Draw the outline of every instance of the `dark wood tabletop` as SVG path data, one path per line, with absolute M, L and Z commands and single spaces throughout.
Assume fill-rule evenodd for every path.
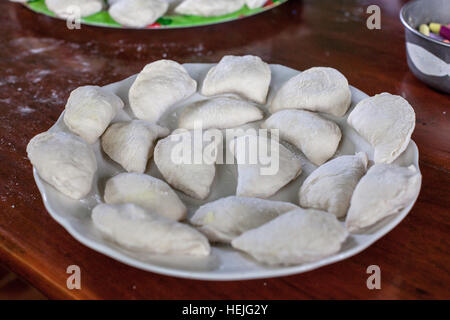
M 67 30 L 66 22 L 35 14 L 20 5 L 1 0 L 0 8 L 0 264 L 11 270 L 51 298 L 97 299 L 102 298 L 195 299 L 299 299 L 318 298 L 345 299 L 450 298 L 450 99 L 448 95 L 434 91 L 415 78 L 406 65 L 404 35 L 398 14 L 403 1 L 389 0 L 351 1 L 321 0 L 299 1 L 293 0 L 262 14 L 223 24 L 191 29 L 126 31 L 83 26 L 81 30 Z M 415 109 L 418 121 L 412 137 L 420 149 L 420 166 L 423 176 L 422 189 L 418 200 L 411 212 L 401 224 L 365 251 L 349 259 L 301 275 L 261 280 L 222 282 L 186 280 L 142 271 L 125 265 L 85 247 L 70 236 L 46 211 L 32 175 L 32 168 L 26 156 L 25 147 L 33 136 L 48 129 L 57 119 L 71 90 L 79 86 L 89 84 L 103 85 L 120 80 L 138 72 L 147 63 L 164 57 L 182 62 L 216 62 L 226 54 L 253 54 L 270 63 L 277 63 L 301 70 L 314 66 L 331 66 L 341 71 L 352 85 L 371 95 L 385 91 L 405 97 Z M 366 9 L 371 3 L 381 6 L 381 30 L 369 30 L 366 26 Z M 73 263 L 81 267 L 81 290 L 68 290 L 66 268 Z M 368 265 L 379 265 L 381 270 L 381 290 L 369 290 L 366 285 Z

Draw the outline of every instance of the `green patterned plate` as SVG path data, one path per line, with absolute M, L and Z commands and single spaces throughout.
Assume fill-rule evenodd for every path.
M 185 15 L 167 15 L 160 18 L 154 23 L 145 27 L 148 29 L 160 29 L 181 28 L 214 24 L 230 21 L 254 15 L 271 9 L 287 1 L 288 0 L 268 0 L 263 7 L 255 9 L 250 9 L 246 6 L 236 12 L 216 17 L 187 16 Z M 81 23 L 88 25 L 117 28 L 125 28 L 113 19 L 105 9 L 104 11 L 82 18 Z M 44 0 L 29 0 L 25 5 L 33 11 L 53 17 L 57 16 L 47 8 Z

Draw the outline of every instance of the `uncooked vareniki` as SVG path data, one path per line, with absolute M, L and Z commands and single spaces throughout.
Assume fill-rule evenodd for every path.
M 302 151 L 310 161 L 317 165 L 321 165 L 335 154 L 342 136 L 341 130 L 337 124 L 332 121 L 323 118 L 315 113 L 303 110 L 282 110 L 270 116 L 262 125 L 263 128 L 272 129 L 279 129 L 280 138 L 292 144 Z
M 182 15 L 193 15 L 202 16 L 206 17 L 219 16 L 234 12 L 242 8 L 244 4 L 244 0 L 185 0 L 179 5 L 175 8 L 175 12 Z
M 112 205 L 104 204 L 99 204 L 92 210 L 92 218 L 94 226 L 107 238 L 114 241 L 125 248 L 140 252 L 175 255 L 183 255 L 206 256 L 210 254 L 210 246 L 207 240 L 200 232 L 189 226 L 172 220 L 140 207 L 133 204 Z
M 115 204 L 132 203 L 140 206 L 149 211 L 156 213 L 174 220 L 181 220 L 185 218 L 187 211 L 185 206 L 168 184 L 161 180 L 145 174 L 131 173 L 121 173 L 107 180 L 104 195 L 104 201 L 109 204 Z
M 363 100 L 358 103 L 350 114 L 347 120 L 348 124 L 354 128 L 360 135 L 374 147 L 374 161 L 377 163 L 391 163 L 406 149 L 410 141 L 411 135 L 415 127 L 415 113 L 412 107 L 405 99 L 400 96 L 394 95 L 387 93 L 382 93 Z
M 160 60 L 149 64 L 140 72 L 131 87 L 129 93 L 129 100 L 131 109 L 137 118 L 153 122 L 157 122 L 160 118 L 170 107 L 195 93 L 197 85 L 195 80 L 191 78 L 183 66 L 174 61 L 168 60 Z
M 271 71 L 269 65 L 256 56 L 247 55 L 245 56 L 224 56 L 217 65 L 211 68 L 208 72 L 203 82 L 201 93 L 206 96 L 210 96 L 229 93 L 238 95 L 244 98 L 261 104 L 265 103 L 271 79 Z
M 351 202 L 346 221 L 346 226 L 349 231 L 353 233 L 370 226 L 382 219 L 393 214 L 397 213 L 413 201 L 417 196 L 419 192 L 421 184 L 421 177 L 420 173 L 414 166 L 404 167 L 391 164 L 374 164 L 360 181 L 356 187 L 351 198 Z
M 143 120 L 134 120 L 126 122 L 118 122 L 111 125 L 102 136 L 101 140 L 103 151 L 113 160 L 118 163 L 129 172 L 144 173 L 148 161 L 153 155 L 154 144 L 156 139 L 167 136 L 170 132 L 169 129 Z
M 303 183 L 299 192 L 300 206 L 307 208 L 312 208 L 329 212 L 339 218 L 345 216 L 349 207 L 352 194 L 357 184 L 366 171 L 368 162 L 367 154 L 361 152 L 353 156 L 349 155 L 341 156 L 331 160 L 318 168 L 309 175 Z
M 101 11 L 104 7 L 104 0 L 45 0 L 45 3 L 48 9 L 53 12 L 58 16 L 64 18 L 73 17 L 77 17 L 78 14 L 82 17 L 88 16 L 96 13 Z
M 340 223 L 334 215 L 322 211 L 312 210 L 298 209 L 285 213 L 258 228 L 247 231 L 232 241 L 232 246 L 249 254 L 259 261 L 271 265 L 279 265 L 277 264 L 289 265 L 306 263 L 316 261 L 336 253 L 340 250 L 342 243 L 346 240 L 348 233 L 344 226 Z
M 346 78 L 338 71 L 332 68 L 324 67 L 313 67 L 303 72 L 284 83 L 274 97 L 271 103 L 270 110 L 272 113 L 284 109 L 303 109 L 327 113 L 337 116 L 343 116 L 347 111 L 351 103 L 351 92 Z
M 284 213 L 299 208 L 290 202 L 265 200 L 265 199 L 230 196 L 206 204 L 200 207 L 189 221 L 195 226 L 212 241 L 228 243 L 244 232 L 258 227 L 262 225 Z
M 83 86 L 72 91 L 67 102 L 64 115 L 64 122 L 70 130 L 78 135 L 91 144 L 95 142 L 103 133 L 115 116 L 119 110 L 123 108 L 124 104 L 122 100 L 116 95 L 98 86 Z
M 194 131 L 176 130 L 174 133 L 158 142 L 155 148 L 154 155 L 154 160 L 159 170 L 167 182 L 175 188 L 196 199 L 204 199 L 209 195 L 211 186 L 214 179 L 216 170 L 215 165 L 218 156 L 222 145 L 222 140 L 216 139 L 218 137 L 213 134 L 210 141 L 203 140 L 198 144 L 193 142 L 196 138 Z M 194 149 L 195 146 L 201 146 L 203 150 Z M 209 133 L 214 131 L 205 131 Z
M 268 0 L 245 0 L 246 5 L 251 9 L 259 8 L 263 6 L 267 1 Z
M 142 28 L 155 22 L 159 18 L 164 15 L 168 8 L 168 3 L 161 0 L 128 0 L 124 1 L 117 1 L 108 9 L 109 13 L 114 20 L 124 26 L 138 28 Z
M 257 107 L 251 103 L 238 99 L 227 97 L 219 97 L 211 99 L 203 100 L 186 107 L 182 112 L 179 119 L 179 128 L 194 129 L 195 124 L 201 124 L 202 129 L 217 128 L 219 129 L 237 127 L 246 123 L 256 121 L 263 118 L 263 112 Z
M 300 160 L 296 155 L 273 139 L 269 139 L 265 137 L 253 135 L 244 135 L 235 139 L 230 143 L 230 147 L 237 161 L 238 178 L 236 196 L 264 198 L 270 197 L 291 181 L 298 177 L 301 172 L 301 164 Z
M 97 168 L 97 164 L 95 154 L 87 143 L 77 136 L 61 132 L 44 132 L 33 137 L 27 145 L 27 151 L 28 157 L 41 178 L 61 192 L 71 198 L 76 199 L 81 199 L 89 193 L 92 187 L 93 178 Z

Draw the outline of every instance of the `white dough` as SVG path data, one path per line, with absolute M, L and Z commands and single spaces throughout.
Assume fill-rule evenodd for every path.
M 357 184 L 366 171 L 368 162 L 367 154 L 361 152 L 353 156 L 346 155 L 333 159 L 319 167 L 308 176 L 301 186 L 299 193 L 300 205 L 305 208 L 312 208 L 329 212 L 339 218 L 346 215 L 349 207 L 352 194 Z
M 415 114 L 414 110 L 408 102 L 400 96 L 383 93 L 365 99 L 359 102 L 350 114 L 347 120 L 348 124 L 354 128 L 360 135 L 374 147 L 374 161 L 377 163 L 391 163 L 406 149 L 410 141 L 411 135 L 415 127 Z
M 118 111 L 122 109 L 124 105 L 123 101 L 116 95 L 98 86 L 83 86 L 72 91 L 66 104 L 64 116 L 64 122 L 70 130 L 78 135 L 91 144 L 95 142 L 102 134 L 116 115 Z
M 216 128 L 220 129 L 236 127 L 247 123 L 259 120 L 263 118 L 263 113 L 257 106 L 245 101 L 228 97 L 219 97 L 200 101 L 185 108 L 182 112 L 179 118 L 179 128 L 194 129 L 195 124 L 201 124 L 203 129 Z
M 97 164 L 95 154 L 87 143 L 75 135 L 61 132 L 44 132 L 33 137 L 27 145 L 27 155 L 40 177 L 59 191 L 69 197 L 75 199 L 81 199 L 90 192 L 95 173 L 97 170 Z
M 298 177 L 302 171 L 300 159 L 293 153 L 285 147 L 274 140 L 254 135 L 244 135 L 235 139 L 230 143 L 230 147 L 236 157 L 238 169 L 238 178 L 236 196 L 264 198 L 270 197 L 291 181 Z
M 109 204 L 115 204 L 132 203 L 138 205 L 147 210 L 156 213 L 174 220 L 181 220 L 185 218 L 187 211 L 185 206 L 176 193 L 172 190 L 168 184 L 161 180 L 145 174 L 131 173 L 121 173 L 107 180 L 104 195 L 104 201 Z
M 108 5 L 110 6 L 120 1 L 124 1 L 122 0 L 107 0 Z
M 347 111 L 351 103 L 351 94 L 347 79 L 341 73 L 335 69 L 326 67 L 313 67 L 288 80 L 279 90 L 275 95 L 270 106 L 271 113 L 284 109 L 303 109 L 327 113 L 337 116 L 343 116 Z
M 384 218 L 399 212 L 416 198 L 420 190 L 421 182 L 421 177 L 420 173 L 414 166 L 404 167 L 391 164 L 374 164 L 360 181 L 354 190 L 346 221 L 346 226 L 350 232 L 358 232 L 362 229 L 372 225 Z
M 244 232 L 258 227 L 262 225 L 284 213 L 299 208 L 295 205 L 288 202 L 265 200 L 265 199 L 230 196 L 205 204 L 198 209 L 190 220 L 193 225 L 197 226 L 200 231 L 207 236 L 209 240 L 214 241 L 229 243 L 235 238 Z
M 206 96 L 211 96 L 229 93 L 238 95 L 244 98 L 261 104 L 265 103 L 271 80 L 271 71 L 269 65 L 256 56 L 247 55 L 245 56 L 224 56 L 217 65 L 211 68 L 208 72 L 204 80 L 201 93 Z
M 271 115 L 262 125 L 263 128 L 272 129 L 279 129 L 280 138 L 292 144 L 302 151 L 308 159 L 316 165 L 320 165 L 332 157 L 335 153 L 339 145 L 342 135 L 341 131 L 338 125 L 332 121 L 323 118 L 315 113 L 303 110 L 282 110 Z
M 109 13 L 114 20 L 124 26 L 130 27 L 141 28 L 145 27 L 155 22 L 159 18 L 165 14 L 168 9 L 168 3 L 160 0 L 127 0 L 125 1 L 116 1 L 109 9 Z
M 268 0 L 245 0 L 246 5 L 251 9 L 259 8 L 263 6 L 267 1 Z
M 286 213 L 274 219 L 258 228 L 247 231 L 232 241 L 232 246 L 249 254 L 259 261 L 266 264 L 273 265 L 289 265 L 306 263 L 319 260 L 336 253 L 340 250 L 342 243 L 346 240 L 348 233 L 344 226 L 338 221 L 334 215 L 322 211 L 312 210 L 297 209 Z
M 205 141 L 199 141 L 199 146 L 203 146 L 203 150 L 194 149 L 194 143 L 195 137 L 192 131 L 178 130 L 158 142 L 155 148 L 154 155 L 154 161 L 166 181 L 175 188 L 196 199 L 204 199 L 208 197 L 216 172 L 215 163 L 220 153 L 219 149 L 223 143 L 217 139 L 213 139 L 209 142 Z M 199 157 L 198 162 L 195 161 L 195 154 Z
M 208 17 L 219 16 L 231 13 L 241 9 L 244 4 L 244 0 L 185 0 L 179 5 L 175 9 L 175 13 L 183 15 L 194 15 Z
M 113 160 L 120 164 L 123 168 L 129 172 L 144 173 L 148 161 L 153 155 L 154 144 L 156 139 L 167 136 L 170 132 L 168 128 L 158 126 L 158 125 L 141 120 L 135 120 L 126 122 L 118 122 L 111 125 L 102 136 L 101 140 L 103 151 Z
M 114 241 L 125 248 L 140 252 L 175 255 L 183 255 L 206 256 L 210 254 L 210 246 L 206 238 L 199 232 L 193 228 L 181 223 L 172 220 L 142 208 L 133 204 L 111 205 L 105 204 L 99 204 L 92 210 L 92 220 L 95 227 L 107 238 Z
M 187 98 L 196 92 L 197 84 L 195 80 L 191 78 L 183 66 L 174 61 L 168 60 L 160 60 L 149 64 L 141 71 L 132 85 L 129 92 L 129 100 L 131 109 L 137 118 L 153 122 L 157 122 L 161 116 L 175 104 Z
M 101 11 L 104 7 L 104 0 L 45 0 L 45 3 L 48 9 L 53 12 L 58 16 L 64 18 L 70 17 L 74 17 L 76 14 L 80 14 L 81 17 L 89 16 L 96 13 Z M 76 8 L 76 11 L 73 10 Z

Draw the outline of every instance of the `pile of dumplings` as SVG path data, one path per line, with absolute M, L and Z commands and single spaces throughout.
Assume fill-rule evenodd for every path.
M 41 178 L 63 194 L 73 199 L 81 199 L 91 192 L 97 169 L 97 161 L 91 145 L 99 141 L 104 155 L 122 167 L 123 171 L 107 180 L 102 201 L 92 211 L 92 222 L 101 235 L 130 250 L 156 254 L 205 256 L 211 253 L 210 243 L 224 243 L 250 255 L 259 262 L 270 265 L 291 265 L 312 262 L 337 253 L 352 233 L 360 233 L 386 217 L 396 214 L 415 199 L 420 189 L 422 175 L 414 166 L 404 167 L 392 163 L 408 146 L 415 124 L 415 111 L 403 97 L 383 93 L 361 100 L 348 115 L 347 123 L 374 148 L 374 162 L 363 152 L 350 155 L 335 156 L 343 134 L 338 124 L 325 118 L 323 113 L 344 118 L 351 104 L 351 92 L 346 78 L 337 70 L 326 67 L 314 67 L 291 78 L 267 101 L 272 76 L 269 65 L 256 56 L 225 56 L 207 72 L 199 90 L 204 99 L 184 107 L 178 119 L 178 128 L 172 132 L 160 124 L 160 119 L 176 105 L 197 92 L 197 83 L 182 65 L 170 60 L 161 60 L 148 64 L 137 76 L 128 92 L 129 107 L 135 119 L 128 121 L 115 121 L 117 114 L 125 109 L 124 102 L 117 95 L 98 86 L 84 86 L 73 91 L 67 102 L 63 118 L 68 132 L 49 131 L 36 135 L 27 146 L 28 157 Z M 199 120 L 203 123 L 203 130 L 233 128 L 255 122 L 262 128 L 279 129 L 279 170 L 271 175 L 263 175 L 258 164 L 237 164 L 237 186 L 235 194 L 204 204 L 187 220 L 187 208 L 174 189 L 194 199 L 205 200 L 210 193 L 218 165 L 214 157 L 201 164 L 175 164 L 171 158 L 177 135 L 190 134 Z M 304 181 L 298 190 L 298 204 L 268 199 L 301 175 L 305 161 L 318 166 Z M 245 150 L 236 147 L 241 139 L 272 139 L 255 134 L 236 137 L 228 146 L 218 142 L 212 146 L 217 149 L 231 147 L 236 158 Z M 145 173 L 152 156 L 163 180 Z M 294 147 L 284 147 L 285 141 Z M 298 154 L 303 154 L 307 160 L 302 160 Z
M 107 0 L 107 7 L 104 0 L 45 0 L 48 9 L 53 12 L 59 17 L 66 18 L 73 15 L 73 6 L 79 7 L 81 17 L 89 16 L 106 9 L 106 6 L 111 17 L 120 24 L 127 27 L 142 28 L 152 24 L 166 13 L 182 15 L 190 15 L 208 17 L 212 17 L 224 15 L 238 11 L 245 5 L 250 9 L 261 8 L 268 0 L 185 0 L 181 1 L 177 0 Z

